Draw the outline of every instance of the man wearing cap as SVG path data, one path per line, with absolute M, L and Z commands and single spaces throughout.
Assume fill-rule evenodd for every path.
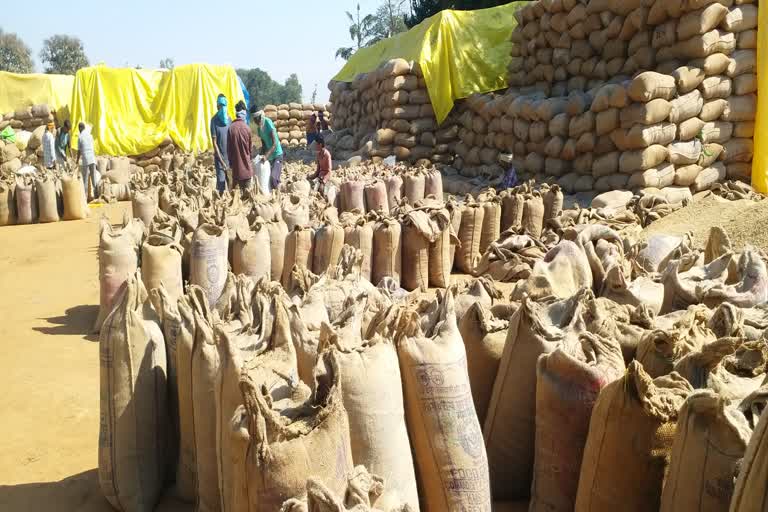
M 236 105 L 236 118 L 231 124 L 229 128 L 227 147 L 227 156 L 232 172 L 233 185 L 236 183 L 241 190 L 249 190 L 252 184 L 253 170 L 251 162 L 252 134 L 250 129 L 246 123 L 247 117 L 247 110 L 244 101 L 239 101 Z
M 211 138 L 213 142 L 217 183 L 216 184 L 217 189 L 221 194 L 226 188 L 226 171 L 229 167 L 229 163 L 227 155 L 227 146 L 229 125 L 231 124 L 231 120 L 227 112 L 227 99 L 223 94 L 219 94 L 217 101 L 217 112 L 211 120 L 210 125 Z
M 256 124 L 258 134 L 262 142 L 262 149 L 263 153 L 260 160 L 264 161 L 269 160 L 271 168 L 270 182 L 273 189 L 279 188 L 283 156 L 283 150 L 273 122 L 265 115 L 263 110 L 259 110 L 254 113 L 253 118 Z
M 43 155 L 43 164 L 46 169 L 53 169 L 56 165 L 56 161 L 55 138 L 53 133 L 55 129 L 55 126 L 53 122 L 48 122 L 46 128 L 46 130 L 43 135 L 42 139 Z

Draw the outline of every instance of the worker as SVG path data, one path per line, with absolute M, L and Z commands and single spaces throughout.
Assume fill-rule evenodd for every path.
M 43 164 L 46 169 L 53 169 L 56 165 L 55 137 L 54 136 L 55 124 L 52 122 L 47 123 L 45 131 L 42 138 L 43 160 Z
M 70 133 L 71 125 L 69 120 L 65 120 L 62 127 L 57 133 L 55 147 L 56 145 L 56 158 L 58 163 L 62 166 L 66 163 L 69 156 Z
M 325 117 L 324 111 L 320 110 L 322 111 L 319 111 L 319 117 L 318 121 L 320 124 L 320 131 L 328 131 L 329 129 L 329 125 Z
M 210 129 L 214 152 L 214 160 L 216 172 L 216 188 L 222 194 L 226 188 L 227 176 L 226 172 L 229 167 L 229 162 L 227 158 L 227 143 L 228 131 L 231 120 L 227 111 L 227 99 L 223 94 L 219 94 L 216 101 L 217 112 L 210 121 Z
M 309 148 L 314 140 L 315 141 L 318 134 L 317 125 L 317 115 L 314 113 L 312 113 L 308 122 L 306 131 L 306 135 L 307 147 Z
M 85 197 L 88 198 L 88 191 L 89 179 L 90 177 L 94 193 L 96 194 L 98 190 L 100 181 L 100 175 L 97 168 L 94 146 L 94 141 L 90 129 L 86 127 L 85 123 L 80 122 L 78 126 L 79 131 L 78 144 L 78 155 L 81 162 L 81 173 L 83 178 L 83 182 Z
M 233 189 L 235 184 L 243 191 L 250 189 L 254 172 L 251 162 L 251 156 L 252 138 L 251 131 L 247 124 L 247 109 L 245 103 L 241 100 L 235 105 L 236 113 L 236 119 L 230 124 L 227 139 L 227 155 L 229 164 L 232 171 Z
M 283 150 L 276 130 L 273 122 L 265 115 L 263 110 L 259 110 L 254 113 L 253 118 L 256 124 L 257 132 L 262 143 L 262 150 L 261 161 L 269 161 L 271 166 L 270 181 L 272 189 L 278 189 L 279 187 L 282 168 Z
M 315 140 L 317 147 L 317 154 L 316 156 L 317 168 L 316 172 L 309 177 L 310 181 L 314 181 L 314 188 L 322 194 L 325 194 L 325 190 L 331 176 L 332 162 L 331 154 L 326 147 L 324 138 L 320 133 Z

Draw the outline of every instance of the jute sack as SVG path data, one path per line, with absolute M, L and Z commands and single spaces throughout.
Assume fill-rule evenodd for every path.
M 464 345 L 457 327 L 452 293 L 448 292 L 442 296 L 437 315 L 423 330 L 419 325 L 419 315 L 414 311 L 407 311 L 403 316 L 397 344 L 405 398 L 407 423 L 415 455 L 425 512 L 470 509 L 486 512 L 491 512 L 491 497 L 488 472 L 488 463 L 480 426 L 473 405 Z M 462 485 L 457 487 L 455 483 L 455 475 L 466 475 Z
M 646 103 L 640 102 L 631 104 L 621 109 L 620 114 L 621 128 L 631 128 L 634 124 L 650 125 L 657 124 L 667 120 L 673 107 L 671 102 L 661 98 L 655 98 Z
M 385 217 L 374 223 L 373 234 L 372 283 L 378 285 L 384 277 L 391 277 L 399 287 L 401 279 L 402 246 L 401 233 L 401 225 L 396 219 L 389 217 Z
M 673 370 L 676 363 L 688 354 L 700 350 L 704 345 L 715 341 L 714 333 L 707 326 L 706 308 L 702 306 L 696 306 L 688 309 L 679 320 L 675 322 L 673 328 L 668 330 L 657 329 L 650 332 L 639 343 L 636 357 L 650 376 L 654 378 L 669 374 Z
M 689 142 L 675 142 L 667 146 L 669 162 L 677 166 L 694 164 L 698 162 L 702 151 L 702 145 L 700 140 L 697 139 Z
M 668 512 L 684 510 L 728 510 L 734 487 L 734 469 L 744 456 L 752 432 L 747 420 L 737 408 L 711 390 L 699 390 L 690 395 L 681 409 L 671 453 L 671 459 L 662 494 L 660 512 Z
M 626 174 L 632 174 L 636 172 L 646 170 L 658 166 L 667 159 L 668 152 L 664 146 L 658 145 L 654 145 L 637 151 L 628 151 L 622 152 L 619 161 L 619 172 Z
M 14 191 L 15 193 L 15 187 L 12 183 L 0 182 L 0 226 L 13 225 L 15 222 L 16 213 Z
M 419 502 L 414 467 L 406 424 L 401 376 L 394 341 L 391 337 L 377 334 L 364 341 L 361 336 L 363 309 L 367 307 L 367 300 L 362 300 L 353 305 L 333 327 L 324 324 L 320 336 L 320 351 L 333 350 L 336 354 L 341 372 L 341 387 L 343 401 L 350 427 L 352 459 L 382 477 L 388 485 L 376 504 L 379 509 L 388 510 L 402 503 L 406 503 L 417 511 Z
M 305 269 L 311 269 L 313 260 L 313 242 L 314 234 L 311 228 L 304 226 L 297 226 L 286 236 L 285 249 L 285 256 L 281 283 L 286 290 L 291 290 L 293 283 L 293 272 L 294 266 Z
M 624 377 L 607 385 L 599 395 L 593 410 L 582 462 L 575 508 L 577 512 L 614 510 L 637 511 L 658 510 L 664 477 L 675 433 L 678 411 L 692 390 L 687 382 L 675 373 L 653 380 L 636 360 L 629 365 Z
M 335 266 L 338 262 L 345 239 L 345 235 L 344 228 L 339 224 L 334 222 L 324 224 L 315 231 L 312 261 L 312 271 L 318 275 L 325 273 L 331 267 Z
M 677 90 L 680 95 L 684 95 L 697 88 L 706 76 L 703 69 L 693 66 L 684 65 L 676 69 L 672 74 L 676 81 Z
M 244 405 L 237 409 L 232 419 L 230 433 L 239 447 L 238 460 L 243 460 L 242 473 L 235 476 L 247 497 L 247 504 L 236 506 L 235 510 L 251 512 L 278 510 L 286 500 L 303 494 L 308 475 L 313 475 L 325 482 L 331 492 L 339 494 L 346 490 L 346 475 L 352 471 L 352 459 L 347 415 L 343 405 L 338 361 L 332 352 L 326 352 L 321 358 L 315 371 L 315 390 L 307 400 L 303 383 L 297 383 L 284 376 L 282 386 L 286 391 L 286 397 L 274 401 L 264 386 L 265 382 L 257 376 L 242 375 L 240 385 Z
M 203 224 L 195 230 L 192 243 L 190 266 L 190 283 L 201 287 L 206 292 L 208 304 L 215 304 L 220 296 L 227 278 L 228 264 L 229 232 L 227 228 L 211 224 Z
M 38 222 L 43 223 L 59 221 L 59 215 L 57 203 L 56 184 L 53 179 L 38 179 L 35 180 L 35 187 L 37 196 L 38 210 Z
M 516 190 L 512 189 L 500 193 L 502 204 L 502 212 L 500 229 L 502 232 L 512 227 L 517 228 L 521 227 L 523 216 L 523 207 L 525 199 L 524 195 Z
M 305 227 L 309 225 L 309 214 L 308 203 L 306 199 L 296 194 L 292 194 L 287 197 L 283 197 L 281 206 L 282 210 L 282 218 L 286 225 L 289 232 L 293 230 L 297 226 L 303 226 Z M 361 197 L 359 201 L 362 209 L 364 209 L 364 204 Z M 362 197 L 362 185 L 360 185 L 360 194 Z M 344 193 L 342 188 L 342 194 Z
M 75 174 L 62 176 L 61 180 L 63 201 L 64 207 L 63 220 L 78 220 L 87 218 L 89 214 L 83 187 L 82 179 L 78 173 L 73 173 Z
M 270 248 L 270 280 L 279 282 L 282 278 L 284 268 L 285 248 L 285 244 L 288 233 L 287 225 L 280 219 L 268 223 L 266 227 L 269 234 Z
M 389 214 L 389 205 L 386 186 L 384 182 L 379 180 L 377 180 L 364 187 L 365 198 L 367 211 L 376 211 L 385 214 Z
M 267 223 L 258 219 L 248 228 L 246 224 L 238 227 L 233 247 L 232 271 L 236 275 L 247 275 L 254 283 L 262 278 L 271 279 L 271 241 Z
M 152 512 L 161 496 L 168 463 L 168 437 L 170 433 L 166 397 L 166 352 L 162 333 L 142 282 L 140 272 L 136 272 L 122 285 L 115 307 L 105 321 L 100 341 L 100 421 L 99 444 L 99 482 L 103 494 L 113 507 L 122 511 Z
M 459 322 L 459 330 L 463 339 L 467 355 L 467 365 L 473 400 L 479 422 L 484 424 L 493 386 L 504 349 L 509 321 L 495 316 L 490 309 L 476 301 L 461 318 Z
M 520 307 L 511 318 L 502 357 L 494 384 L 483 431 L 488 453 L 492 489 L 496 499 L 524 498 L 530 495 L 534 461 L 536 389 L 536 362 L 541 355 L 555 350 L 571 336 L 577 335 L 581 328 L 580 321 L 581 302 L 585 294 L 578 294 L 568 299 L 544 306 L 524 296 Z
M 352 217 L 348 220 L 342 219 L 344 226 L 344 244 L 352 247 L 360 252 L 362 256 L 361 265 L 361 274 L 364 279 L 372 282 L 373 244 L 373 223 L 360 216 L 361 217 Z
M 171 300 L 176 301 L 183 293 L 182 262 L 182 256 L 183 250 L 180 244 L 170 237 L 160 234 L 151 234 L 142 245 L 141 257 L 142 279 L 147 290 L 151 291 L 163 285 Z
M 536 192 L 527 196 L 523 205 L 523 209 L 522 226 L 523 230 L 535 238 L 540 237 L 544 223 L 544 205 L 542 196 Z
M 432 211 L 432 218 L 435 219 L 435 223 L 440 229 L 439 233 L 433 242 L 430 242 L 428 252 L 428 261 L 429 285 L 434 287 L 443 288 L 447 288 L 450 284 L 455 252 L 455 248 L 458 243 L 458 239 L 454 230 L 450 217 L 450 212 L 447 210 Z
M 411 205 L 415 205 L 416 201 L 421 201 L 425 196 L 425 178 L 423 173 L 419 172 L 412 172 L 405 175 L 404 184 L 404 188 L 405 196 Z
M 450 219 L 447 210 L 441 209 L 434 212 L 429 212 L 423 209 L 417 209 L 409 212 L 402 217 L 402 259 L 409 263 L 402 267 L 401 286 L 408 291 L 417 289 L 426 290 L 429 285 L 429 254 L 430 244 L 436 242 L 445 229 L 449 227 Z M 444 274 L 444 267 L 447 259 L 447 252 L 442 259 L 435 260 L 443 264 L 443 271 L 435 274 Z
M 669 121 L 676 124 L 697 116 L 701 112 L 704 102 L 700 92 L 696 88 L 694 90 L 684 95 L 678 97 L 669 102 L 671 108 L 669 114 Z
M 134 218 L 139 218 L 144 222 L 145 226 L 150 226 L 155 214 L 158 210 L 158 190 L 155 188 L 145 190 L 134 190 L 132 196 L 132 209 Z
M 116 297 L 123 283 L 136 272 L 139 264 L 140 249 L 144 230 L 143 222 L 136 220 L 126 220 L 122 228 L 118 230 L 114 230 L 106 218 L 102 218 L 100 222 L 99 253 L 99 272 L 100 304 L 99 313 L 93 328 L 94 332 L 99 332 L 103 322 L 112 309 Z
M 494 301 L 502 298 L 502 293 L 495 285 L 493 280 L 487 276 L 483 276 L 465 282 L 461 287 L 457 287 L 451 288 L 455 295 L 455 309 L 457 318 L 463 318 L 470 308 L 475 303 L 479 303 L 487 309 L 491 309 L 494 305 Z
M 766 388 L 761 388 L 762 399 L 752 402 L 751 397 L 738 406 L 742 412 L 756 424 L 740 466 L 740 471 L 736 480 L 729 510 L 733 512 L 748 512 L 765 510 L 765 506 L 768 499 L 768 460 L 766 452 L 768 445 L 766 441 L 768 433 L 768 414 L 764 414 Z M 759 421 L 755 418 L 759 417 Z
M 480 242 L 482 235 L 482 230 L 485 211 L 480 204 L 476 203 L 470 196 L 467 196 L 462 213 L 462 217 L 461 224 L 458 236 L 459 240 L 459 244 L 456 248 L 456 254 L 455 263 L 457 268 L 466 273 L 472 273 L 475 263 L 481 257 L 480 248 Z
M 403 187 L 403 182 L 402 178 L 398 175 L 394 175 L 389 177 L 385 179 L 386 190 L 387 190 L 388 204 L 391 208 L 399 205 L 401 200 Z
M 478 199 L 483 210 L 483 222 L 480 240 L 479 251 L 481 255 L 487 250 L 489 245 L 500 237 L 501 213 L 501 198 L 494 193 L 485 193 L 480 195 Z
M 650 71 L 637 75 L 630 83 L 627 89 L 627 93 L 630 99 L 637 102 L 648 102 L 654 99 L 659 98 L 669 100 L 673 99 L 677 93 L 677 91 L 674 77 Z
M 513 300 L 520 300 L 525 293 L 534 300 L 538 300 L 551 296 L 562 299 L 569 297 L 582 288 L 593 288 L 593 276 L 589 261 L 583 249 L 575 243 L 568 240 L 564 240 L 547 252 L 543 259 L 536 261 L 528 278 L 517 282 L 512 294 Z
M 575 503 L 584 447 L 587 438 L 592 410 L 600 390 L 623 375 L 625 368 L 621 349 L 616 341 L 585 333 L 579 336 L 578 342 L 565 344 L 551 353 L 542 355 L 537 362 L 536 397 L 536 427 L 535 460 L 533 475 L 531 511 L 573 511 Z
M 257 317 L 252 329 L 232 334 L 227 333 L 224 324 L 216 324 L 215 331 L 219 352 L 220 366 L 215 385 L 216 421 L 216 445 L 218 457 L 218 475 L 221 492 L 221 510 L 248 510 L 243 481 L 245 460 L 239 440 L 231 435 L 231 421 L 236 411 L 243 403 L 239 385 L 241 375 L 245 374 L 258 379 L 267 387 L 273 400 L 282 400 L 294 391 L 285 385 L 285 381 L 299 382 L 296 353 L 292 340 L 287 312 L 278 288 L 261 281 L 255 286 L 253 308 Z M 304 392 L 308 397 L 309 389 L 304 387 Z

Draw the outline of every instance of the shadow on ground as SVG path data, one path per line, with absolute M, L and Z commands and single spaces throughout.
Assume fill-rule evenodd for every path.
M 102 495 L 99 487 L 97 470 L 93 469 L 64 479 L 57 482 L 52 482 L 10 485 L 0 485 L 0 510 L 7 511 L 23 511 L 28 510 L 58 512 L 114 512 L 114 510 Z M 156 507 L 155 512 L 192 512 L 195 506 L 184 504 L 171 498 L 166 498 Z
M 86 340 L 93 341 L 98 341 L 98 334 L 93 333 L 93 326 L 98 314 L 99 306 L 95 305 L 80 305 L 68 308 L 63 316 L 53 317 L 45 319 L 53 327 L 34 327 L 33 329 L 44 334 L 57 335 L 79 335 L 84 336 Z

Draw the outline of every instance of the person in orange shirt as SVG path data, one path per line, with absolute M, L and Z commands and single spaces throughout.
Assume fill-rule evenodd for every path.
M 319 192 L 324 193 L 326 187 L 331 177 L 332 161 L 331 153 L 326 147 L 323 135 L 318 135 L 315 140 L 318 149 L 316 158 L 317 164 L 317 169 L 315 173 L 309 177 L 310 181 L 315 181 L 315 187 Z

